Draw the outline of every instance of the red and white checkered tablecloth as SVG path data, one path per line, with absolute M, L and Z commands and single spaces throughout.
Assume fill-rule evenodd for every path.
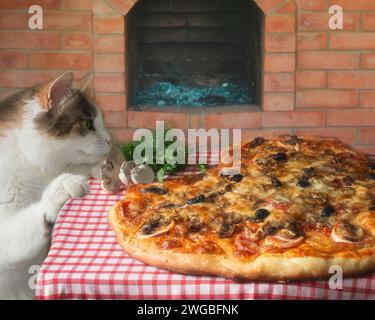
M 82 199 L 73 199 L 68 202 L 61 211 L 54 229 L 50 251 L 39 272 L 36 289 L 36 299 L 43 299 L 211 299 L 349 299 L 375 299 L 375 274 L 365 277 L 344 279 L 342 290 L 331 290 L 327 281 L 297 282 L 284 284 L 263 282 L 252 282 L 242 283 L 218 277 L 203 277 L 178 274 L 149 266 L 133 259 L 123 252 L 107 222 L 107 212 L 114 203 L 122 198 L 122 193 L 111 195 L 102 191 L 98 180 L 90 180 L 91 192 Z

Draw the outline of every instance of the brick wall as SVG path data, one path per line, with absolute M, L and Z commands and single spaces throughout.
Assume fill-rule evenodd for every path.
M 196 114 L 169 112 L 139 112 L 126 109 L 126 91 L 127 85 L 125 61 L 126 44 L 124 17 L 138 0 L 0 0 L 0 99 L 17 90 L 48 79 L 66 70 L 73 70 L 79 76 L 93 70 L 95 77 L 96 100 L 104 111 L 107 124 L 118 139 L 130 139 L 135 127 L 153 127 L 155 119 L 164 119 L 182 128 L 211 127 L 232 127 L 243 128 L 245 138 L 260 135 L 270 136 L 280 133 L 315 134 L 334 135 L 367 152 L 375 153 L 375 0 L 256 0 L 265 15 L 263 94 L 261 110 L 251 111 L 240 109 L 229 113 L 212 111 L 208 113 Z M 31 31 L 27 29 L 28 7 L 37 3 L 45 9 L 44 30 Z M 344 10 L 344 30 L 328 30 L 328 7 L 333 4 L 341 5 Z M 158 5 L 158 0 L 154 0 L 154 5 Z

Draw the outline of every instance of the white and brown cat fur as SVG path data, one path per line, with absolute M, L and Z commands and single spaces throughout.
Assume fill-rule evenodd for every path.
M 86 93 L 89 77 L 74 81 L 72 73 L 68 72 L 51 81 L 20 92 L 0 102 L 0 273 L 0 299 L 32 299 L 35 293 L 29 288 L 30 266 L 41 264 L 49 249 L 51 229 L 61 208 L 70 197 L 82 197 L 87 191 L 87 178 L 91 168 L 98 165 L 106 156 L 110 150 L 111 138 L 104 125 L 100 109 L 91 102 Z

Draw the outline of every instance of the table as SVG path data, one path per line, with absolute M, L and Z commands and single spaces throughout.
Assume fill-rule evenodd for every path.
M 218 277 L 205 277 L 182 275 L 148 266 L 126 255 L 116 241 L 115 236 L 107 222 L 107 212 L 114 202 L 122 198 L 122 192 L 115 195 L 108 194 L 102 191 L 99 180 L 90 179 L 90 193 L 81 199 L 71 199 L 63 208 L 58 218 L 53 232 L 51 249 L 39 272 L 36 287 L 36 299 L 43 299 L 194 299 L 331 299 L 375 299 L 375 274 L 369 276 L 344 280 L 342 290 L 331 290 L 327 281 L 319 281 L 299 282 L 284 284 L 278 283 L 256 282 L 241 283 Z

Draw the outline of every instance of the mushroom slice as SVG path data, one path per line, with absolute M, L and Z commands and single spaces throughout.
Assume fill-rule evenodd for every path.
M 233 176 L 237 175 L 241 173 L 239 169 L 238 168 L 230 167 L 224 167 L 220 170 L 219 174 L 222 176 Z
M 335 226 L 332 231 L 331 234 L 332 239 L 336 242 L 346 243 L 350 243 L 359 242 L 364 238 L 365 234 L 364 230 L 361 228 L 347 222 L 343 222 Z
M 267 236 L 265 239 L 265 244 L 268 246 L 275 246 L 281 248 L 290 248 L 295 247 L 301 244 L 304 240 L 305 236 L 304 232 L 300 230 L 298 224 L 291 222 L 286 223 L 284 227 L 276 232 L 275 234 Z
M 296 247 L 301 244 L 304 240 L 304 238 L 303 236 L 293 239 L 285 238 L 281 236 L 275 235 L 277 236 L 269 236 L 265 238 L 265 245 L 268 246 L 272 246 L 282 248 L 291 248 Z
M 160 222 L 151 221 L 150 223 L 143 226 L 140 231 L 138 231 L 137 235 L 137 239 L 145 239 L 154 237 L 159 236 L 165 234 L 171 230 L 175 225 L 174 221 L 172 220 L 169 224 L 165 225 L 164 224 L 160 224 Z

